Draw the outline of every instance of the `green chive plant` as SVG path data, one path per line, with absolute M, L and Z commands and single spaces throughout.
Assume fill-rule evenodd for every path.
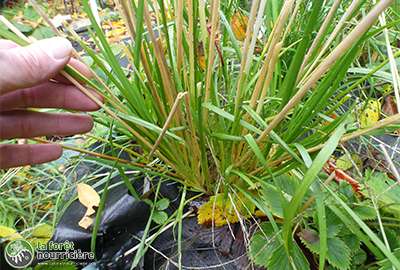
M 192 189 L 211 194 L 216 192 L 216 183 L 221 182 L 221 191 L 230 186 L 246 188 L 303 164 L 299 148 L 311 153 L 319 151 L 344 122 L 350 112 L 335 116 L 337 110 L 348 98 L 348 90 L 356 86 L 343 87 L 342 83 L 353 61 L 357 57 L 362 44 L 370 37 L 381 33 L 382 29 L 369 30 L 392 1 L 380 1 L 376 5 L 355 1 L 350 4 L 339 1 L 329 4 L 318 1 L 253 1 L 249 15 L 244 42 L 237 41 L 229 24 L 230 18 L 239 7 L 234 0 L 228 3 L 196 1 L 158 1 L 150 3 L 144 1 L 115 1 L 126 25 L 132 41 L 126 45 L 127 56 L 132 63 L 129 70 L 122 67 L 95 18 L 87 1 L 83 1 L 85 11 L 92 23 L 91 37 L 97 46 L 95 51 L 82 41 L 81 45 L 107 79 L 107 83 L 99 76 L 90 81 L 69 67 L 65 70 L 75 82 L 81 81 L 105 96 L 104 115 L 97 121 L 107 126 L 112 120 L 120 133 L 125 135 L 127 140 L 136 141 L 145 153 L 137 160 L 142 163 L 149 163 L 155 159 L 159 160 L 166 170 L 172 170 L 177 179 Z M 347 134 L 339 136 L 342 142 L 397 121 L 398 115 L 386 119 L 365 130 L 346 129 Z M 200 65 L 201 57 L 205 57 L 205 70 Z

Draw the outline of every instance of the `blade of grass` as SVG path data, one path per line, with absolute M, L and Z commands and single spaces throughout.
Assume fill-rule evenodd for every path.
M 332 135 L 327 142 L 325 147 L 320 151 L 314 160 L 311 166 L 304 175 L 303 180 L 289 204 L 287 212 L 284 218 L 286 221 L 283 226 L 283 237 L 286 249 L 289 250 L 289 246 L 291 242 L 291 237 L 293 223 L 292 223 L 308 189 L 315 180 L 317 175 L 322 169 L 326 162 L 330 157 L 330 156 L 336 148 L 342 135 L 345 133 L 345 123 L 342 123 L 336 130 Z

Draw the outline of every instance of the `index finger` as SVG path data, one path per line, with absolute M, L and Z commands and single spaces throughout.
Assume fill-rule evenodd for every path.
M 0 49 L 0 66 L 2 67 L 2 71 L 0 74 L 0 94 L 19 89 L 33 86 L 44 82 L 55 76 L 70 60 L 72 52 L 72 44 L 66 39 L 57 37 L 49 39 L 42 40 L 25 47 L 17 47 L 6 49 Z
M 20 46 L 18 45 L 14 42 L 9 40 L 1 39 L 0 40 L 0 49 L 9 49 L 14 48 Z

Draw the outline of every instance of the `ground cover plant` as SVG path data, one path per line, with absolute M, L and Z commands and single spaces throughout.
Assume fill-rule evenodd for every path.
M 75 150 L 96 156 L 100 164 L 116 168 L 122 176 L 128 168 L 181 183 L 181 206 L 173 217 L 168 217 L 157 202 L 150 202 L 153 218 L 162 228 L 173 222 L 181 228 L 184 205 L 193 198 L 185 197 L 189 190 L 208 198 L 197 212 L 198 222 L 211 227 L 240 222 L 247 239 L 248 253 L 255 265 L 269 269 L 300 269 L 333 267 L 339 269 L 400 268 L 398 238 L 398 210 L 399 196 L 386 174 L 373 171 L 361 171 L 356 159 L 346 152 L 345 144 L 355 138 L 384 130 L 390 132 L 398 129 L 399 80 L 396 59 L 400 54 L 393 33 L 398 30 L 399 14 L 393 1 L 343 1 L 295 0 L 277 1 L 255 0 L 250 3 L 217 0 L 133 1 L 118 0 L 115 5 L 130 37 L 117 51 L 103 31 L 89 2 L 82 1 L 84 12 L 91 21 L 91 45 L 81 39 L 70 27 L 66 26 L 69 37 L 79 43 L 96 74 L 94 79 L 86 78 L 71 67 L 66 67 L 63 75 L 103 108 L 102 112 L 93 114 L 98 125 L 110 130 L 103 142 L 113 149 L 101 154 L 82 149 Z M 22 45 L 33 42 L 3 20 L 0 36 L 11 39 Z M 145 240 L 148 235 L 149 222 L 133 262 L 134 267 L 148 247 Z M 379 100 L 389 96 L 395 105 L 381 117 Z M 382 63 L 371 66 L 369 51 L 374 51 Z M 103 95 L 106 101 L 104 105 L 88 91 L 88 87 Z M 246 227 L 247 221 L 256 224 L 256 233 L 251 236 Z M 128 151 L 133 160 L 121 159 L 120 151 Z M 122 57 L 128 58 L 130 64 L 126 68 L 119 65 Z M 385 68 L 386 81 L 375 74 Z M 345 153 L 335 164 L 332 154 Z M 131 193 L 139 196 L 125 180 Z M 351 169 L 356 178 L 343 171 Z M 178 255 L 178 267 L 182 266 Z

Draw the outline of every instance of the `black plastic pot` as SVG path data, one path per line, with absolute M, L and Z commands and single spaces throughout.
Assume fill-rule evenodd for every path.
M 103 213 L 100 228 L 97 235 L 96 250 L 97 262 L 75 260 L 76 264 L 83 265 L 91 264 L 91 269 L 130 269 L 135 252 L 127 252 L 138 244 L 148 220 L 150 211 L 149 206 L 145 203 L 137 200 L 128 193 L 124 186 L 110 190 Z M 183 221 L 182 244 L 182 264 L 186 270 L 192 267 L 207 269 L 245 269 L 249 264 L 246 254 L 246 249 L 242 231 L 238 224 L 232 225 L 230 229 L 226 227 L 212 229 L 197 224 L 196 216 L 187 218 Z M 151 244 L 137 269 L 145 270 L 162 269 L 177 269 L 178 257 L 178 247 L 177 243 L 178 229 L 177 225 L 159 235 Z M 86 230 L 78 226 L 79 221 L 85 213 L 85 208 L 76 200 L 67 208 L 55 230 L 52 241 L 60 243 L 68 240 L 74 242 L 74 248 L 83 251 L 90 251 L 92 232 L 91 228 Z M 169 199 L 171 203 L 167 211 L 170 215 L 177 209 L 180 199 L 180 186 L 170 182 L 161 183 L 160 195 Z M 153 224 L 154 229 L 157 224 Z

